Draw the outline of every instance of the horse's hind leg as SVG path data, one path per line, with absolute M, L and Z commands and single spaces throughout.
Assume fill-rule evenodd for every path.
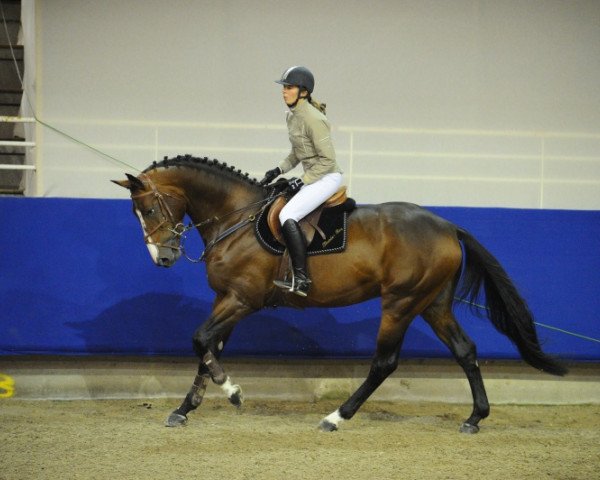
M 414 317 L 414 302 L 410 299 L 393 301 L 387 309 L 385 298 L 381 324 L 378 335 L 376 352 L 371 364 L 370 370 L 366 379 L 353 395 L 338 409 L 323 419 L 319 426 L 324 431 L 335 431 L 343 420 L 351 419 L 361 406 L 382 383 L 390 375 L 395 371 L 398 365 L 398 356 L 406 330 Z M 404 304 L 404 308 L 391 308 L 398 303 Z M 406 313 L 397 314 L 398 310 Z
M 451 310 L 453 289 L 449 286 L 438 299 L 421 314 L 437 335 L 448 347 L 459 364 L 463 369 L 469 382 L 473 399 L 473 410 L 471 415 L 460 427 L 461 433 L 477 433 L 479 429 L 478 423 L 489 415 L 490 407 L 476 356 L 476 347 L 457 322 Z

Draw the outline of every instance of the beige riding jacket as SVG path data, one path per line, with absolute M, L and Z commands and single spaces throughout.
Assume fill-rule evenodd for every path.
M 307 101 L 301 101 L 288 113 L 287 122 L 290 142 L 292 146 L 291 151 L 287 158 L 280 162 L 279 167 L 283 173 L 288 172 L 301 162 L 304 170 L 302 181 L 306 184 L 313 183 L 327 174 L 337 172 L 342 173 L 336 161 L 335 151 L 330 136 L 331 127 L 325 115 Z

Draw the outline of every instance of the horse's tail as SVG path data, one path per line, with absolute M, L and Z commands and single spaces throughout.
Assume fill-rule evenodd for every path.
M 533 367 L 554 375 L 563 375 L 567 373 L 567 368 L 560 362 L 542 352 L 537 335 L 532 314 L 525 301 L 520 295 L 506 272 L 494 256 L 470 234 L 464 230 L 458 229 L 458 237 L 463 243 L 466 256 L 462 282 L 458 294 L 460 299 L 467 299 L 471 305 L 475 304 L 480 289 L 483 284 L 487 304 L 486 315 L 498 331 L 505 335 L 514 343 L 523 359 Z

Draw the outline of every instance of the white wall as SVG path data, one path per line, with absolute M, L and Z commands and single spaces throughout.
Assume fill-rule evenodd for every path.
M 306 64 L 317 76 L 315 96 L 327 102 L 337 152 L 353 195 L 360 203 L 403 200 L 429 205 L 497 206 L 539 208 L 600 209 L 600 1 L 395 1 L 278 1 L 37 0 L 37 107 L 40 118 L 140 170 L 163 155 L 192 154 L 219 158 L 258 177 L 289 150 L 279 86 L 272 82 L 289 65 Z M 45 128 L 38 136 L 38 195 L 63 196 L 119 197 L 127 194 L 107 181 L 133 169 L 114 163 Z

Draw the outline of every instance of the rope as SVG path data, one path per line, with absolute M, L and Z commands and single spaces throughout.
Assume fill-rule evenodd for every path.
M 595 338 L 572 332 L 556 327 L 538 322 L 534 321 L 535 325 L 572 336 L 589 341 L 593 342 L 600 343 L 600 339 Z M 489 311 L 489 308 L 487 306 L 474 303 L 458 297 L 454 297 L 455 300 L 483 310 Z
M 2 0 L 0 0 L 0 10 L 6 35 L 12 58 L 18 78 L 20 82 L 23 93 L 33 117 L 36 121 L 36 122 L 73 142 L 88 149 L 101 156 L 123 166 L 141 173 L 140 169 L 101 150 L 80 140 L 52 125 L 40 119 L 37 115 L 31 103 L 29 95 L 27 91 L 20 71 L 18 65 L 9 33 Z

